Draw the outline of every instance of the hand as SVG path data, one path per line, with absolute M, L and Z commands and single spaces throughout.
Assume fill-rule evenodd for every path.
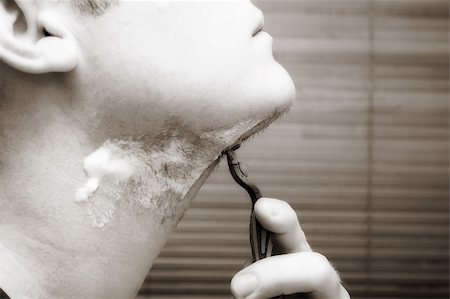
M 272 238 L 277 255 L 256 262 L 237 273 L 231 281 L 231 289 L 234 297 L 240 299 L 267 299 L 283 294 L 308 293 L 310 298 L 325 299 L 347 299 L 351 297 L 341 284 L 339 276 L 325 256 L 312 251 L 300 226 L 296 213 L 286 202 L 270 198 L 260 198 L 255 205 L 255 216 L 264 228 L 272 232 Z

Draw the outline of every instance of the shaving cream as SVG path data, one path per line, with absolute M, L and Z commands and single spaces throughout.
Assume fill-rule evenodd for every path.
M 133 174 L 133 168 L 130 162 L 118 157 L 114 157 L 108 149 L 102 146 L 88 156 L 84 158 L 83 163 L 84 169 L 88 177 L 87 181 L 83 187 L 77 189 L 75 196 L 75 202 L 86 202 L 91 195 L 98 189 L 103 177 L 107 176 L 111 176 L 115 178 L 119 181 L 127 180 Z

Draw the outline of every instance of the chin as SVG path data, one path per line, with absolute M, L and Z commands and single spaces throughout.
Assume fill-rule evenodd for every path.
M 236 146 L 241 144 L 246 141 L 251 137 L 261 131 L 265 129 L 284 114 L 288 112 L 292 102 L 287 103 L 287 102 L 282 106 L 278 107 L 278 109 L 274 110 L 268 117 L 262 120 L 254 126 L 249 129 L 249 130 L 245 132 L 235 141 L 228 147 L 224 150 L 227 150 L 236 147 Z
M 252 136 L 264 129 L 283 115 L 288 112 L 295 99 L 295 86 L 292 79 L 285 69 L 281 65 L 274 61 L 252 75 L 255 81 L 251 82 L 247 89 L 249 100 L 241 100 L 249 105 L 243 105 L 241 113 L 244 115 L 243 120 L 251 120 L 246 126 L 240 126 L 240 133 L 230 146 L 232 147 L 247 140 Z
M 291 77 L 283 67 L 275 61 L 272 61 L 266 68 L 260 70 L 259 74 L 254 75 L 260 83 L 255 86 L 260 86 L 255 91 L 254 96 L 256 100 L 256 103 L 251 112 L 254 116 L 258 117 L 261 121 L 271 120 L 269 124 L 288 111 L 295 99 L 295 86 Z
M 206 179 L 218 164 L 223 157 L 226 151 L 236 147 L 250 139 L 251 137 L 265 129 L 271 124 L 283 115 L 288 112 L 295 99 L 295 86 L 290 76 L 280 65 L 274 72 L 278 74 L 271 73 L 270 81 L 266 81 L 267 84 L 261 84 L 258 90 L 258 94 L 254 94 L 256 100 L 252 108 L 248 110 L 251 113 L 242 119 L 229 129 L 220 132 L 221 140 L 227 139 L 227 142 L 216 148 L 216 152 L 213 159 L 209 161 L 207 166 L 192 187 L 187 197 L 191 200 L 203 184 Z
M 248 140 L 249 138 L 268 127 L 272 123 L 285 113 L 287 113 L 293 101 L 296 92 L 292 89 L 292 94 L 287 98 L 286 98 L 281 101 L 282 105 L 279 105 L 276 110 L 275 108 L 272 112 L 268 117 L 262 120 L 252 127 L 243 133 L 229 145 L 223 148 L 222 152 L 207 166 L 193 185 L 184 199 L 191 201 L 193 197 L 194 198 L 201 187 L 204 183 L 207 178 L 219 164 L 219 163 L 224 156 L 226 151 L 232 149 Z
M 246 128 L 241 133 L 225 150 L 232 148 L 246 141 L 251 137 L 266 128 L 275 121 L 288 112 L 295 99 L 295 86 L 291 78 L 284 68 L 277 64 L 279 66 L 271 74 L 270 80 L 261 86 L 259 98 L 254 108 L 250 111 L 253 119 L 252 125 Z

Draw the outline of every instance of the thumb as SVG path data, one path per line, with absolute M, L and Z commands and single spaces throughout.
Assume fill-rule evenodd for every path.
M 258 261 L 237 273 L 231 282 L 231 290 L 235 298 L 256 299 L 260 299 L 271 298 L 283 294 L 308 293 L 312 293 L 322 298 L 337 298 L 336 294 L 339 289 L 340 283 L 339 277 L 329 262 L 323 255 L 313 252 L 300 252 L 270 257 Z

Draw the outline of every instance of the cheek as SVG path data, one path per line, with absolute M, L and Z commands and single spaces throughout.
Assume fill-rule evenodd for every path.
M 103 128 L 113 135 L 124 134 L 147 134 L 155 132 L 164 125 L 176 119 L 192 131 L 199 133 L 227 128 L 250 121 L 260 121 L 270 116 L 276 111 L 282 110 L 289 106 L 293 96 L 293 87 L 291 79 L 284 70 L 274 60 L 251 60 L 249 56 L 241 55 L 241 57 L 228 57 L 214 64 L 208 63 L 204 60 L 188 60 L 180 63 L 176 66 L 170 63 L 157 67 L 158 71 L 148 72 L 137 67 L 124 70 L 131 75 L 122 79 L 111 85 L 108 90 L 109 95 L 103 103 L 98 106 L 97 117 L 100 117 Z
M 190 77 L 179 84 L 183 86 L 179 95 L 181 100 L 171 108 L 192 126 L 199 130 L 216 129 L 230 127 L 251 120 L 261 121 L 271 116 L 276 112 L 285 111 L 291 104 L 295 95 L 295 89 L 291 78 L 281 66 L 273 60 L 269 59 L 252 60 L 251 56 L 244 56 L 229 63 L 217 63 L 212 71 L 206 66 L 201 70 L 205 71 L 196 77 Z
M 163 125 L 175 118 L 196 132 L 202 132 L 227 128 L 251 120 L 262 120 L 281 107 L 285 107 L 290 100 L 292 91 L 292 81 L 272 58 L 270 54 L 257 52 L 247 32 L 248 22 L 231 22 L 228 15 L 238 12 L 244 14 L 245 10 L 237 10 L 231 6 L 229 13 L 218 13 L 216 8 L 209 10 L 195 10 L 191 7 L 185 9 L 176 22 L 164 22 L 163 13 L 155 20 L 160 28 L 154 31 L 149 24 L 149 29 L 134 32 L 120 31 L 115 38 L 110 37 L 98 43 L 105 45 L 105 49 L 97 49 L 96 58 L 102 60 L 90 70 L 98 75 L 91 90 L 100 90 L 102 101 L 98 102 L 99 97 L 91 96 L 91 101 L 96 107 L 94 121 L 106 135 L 112 136 L 130 134 L 134 135 L 158 131 Z M 174 6 L 173 1 L 159 1 L 163 11 Z M 111 45 L 108 40 L 127 41 L 116 45 Z M 201 20 L 194 20 L 192 16 L 201 16 Z M 236 20 L 247 20 L 243 15 Z

